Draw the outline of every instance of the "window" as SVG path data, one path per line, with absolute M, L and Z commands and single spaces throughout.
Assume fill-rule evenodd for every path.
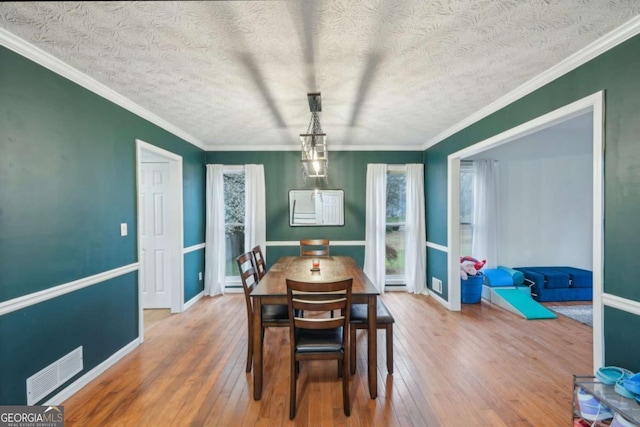
M 226 283 L 236 282 L 240 282 L 240 275 L 236 261 L 237 257 L 245 252 L 244 246 L 245 226 L 244 222 L 245 218 L 245 176 L 243 167 L 229 167 L 225 166 L 223 178 L 224 182 L 225 220 L 226 253 L 225 268 Z
M 387 172 L 386 226 L 386 284 L 404 284 L 404 270 L 405 236 L 406 202 L 406 168 L 403 166 L 389 166 Z
M 466 161 L 460 163 L 460 256 L 470 256 L 472 249 L 473 221 L 474 193 L 474 183 L 473 162 Z

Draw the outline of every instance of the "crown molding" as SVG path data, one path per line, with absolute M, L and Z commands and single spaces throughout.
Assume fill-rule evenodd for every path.
M 300 145 L 285 144 L 275 145 L 249 146 L 221 145 L 210 144 L 205 146 L 206 151 L 211 152 L 218 152 L 235 151 L 240 152 L 247 151 L 251 152 L 260 151 L 301 151 Z M 328 144 L 328 152 L 351 151 L 425 151 L 421 144 L 411 145 L 348 145 L 350 146 Z
M 78 70 L 70 65 L 4 29 L 0 28 L 0 45 L 5 47 L 62 76 L 150 122 L 201 149 L 206 150 L 205 144 L 198 139 L 163 119 L 101 83 Z
M 490 104 L 453 126 L 427 141 L 421 148 L 425 150 L 486 117 L 516 101 L 584 64 L 629 39 L 640 33 L 640 15 L 630 20 L 557 64 Z

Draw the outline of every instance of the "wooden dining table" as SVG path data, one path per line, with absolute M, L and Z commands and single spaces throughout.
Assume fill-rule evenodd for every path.
M 378 291 L 361 269 L 357 265 L 353 258 L 347 256 L 311 257 L 288 256 L 279 258 L 276 263 L 271 266 L 268 271 L 251 293 L 253 304 L 253 387 L 254 400 L 260 400 L 262 395 L 264 366 L 261 311 L 263 305 L 274 304 L 287 304 L 286 279 L 308 282 L 319 282 L 334 281 L 347 278 L 353 278 L 352 291 L 352 303 L 368 305 L 368 382 L 371 399 L 377 398 L 377 337 L 376 312 Z M 319 271 L 312 271 L 314 259 L 319 261 Z

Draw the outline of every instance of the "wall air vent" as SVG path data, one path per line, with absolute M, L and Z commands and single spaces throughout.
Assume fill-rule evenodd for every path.
M 27 405 L 34 405 L 54 390 L 59 387 L 83 369 L 83 348 L 80 346 L 74 350 L 30 377 L 26 379 L 27 395 Z

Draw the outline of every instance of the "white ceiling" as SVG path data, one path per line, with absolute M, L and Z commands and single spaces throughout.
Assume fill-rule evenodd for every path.
M 328 136 L 329 149 L 421 149 L 444 132 L 611 31 L 640 14 L 640 0 L 407 0 L 401 1 L 329 0 L 325 1 L 202 2 L 0 2 L 0 27 L 59 59 L 176 127 L 194 143 L 209 150 L 298 148 L 298 134 L 306 132 L 310 117 L 306 93 L 322 92 L 321 126 Z

